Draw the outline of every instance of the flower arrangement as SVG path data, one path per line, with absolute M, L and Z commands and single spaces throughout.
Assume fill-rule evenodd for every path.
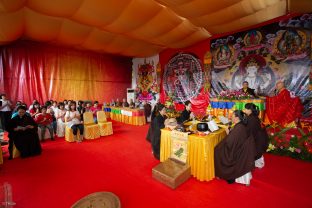
M 139 100 L 143 101 L 143 100 L 147 101 L 156 100 L 156 96 L 159 91 L 159 88 L 155 76 L 156 71 L 152 61 L 152 63 L 145 63 L 141 65 L 139 65 L 137 77 L 137 83 L 136 92 L 138 95 Z
M 165 104 L 164 104 L 166 108 L 166 113 L 169 118 L 176 118 L 180 116 L 181 111 L 185 110 L 183 109 L 184 110 L 178 109 L 175 107 L 177 106 L 176 103 L 173 101 L 175 100 L 173 95 L 171 94 L 169 94 L 166 98 Z
M 229 90 L 225 91 L 223 91 L 218 95 L 218 99 L 223 100 L 238 100 L 251 99 L 255 98 L 253 96 L 240 90 L 235 91 Z
M 298 159 L 309 161 L 312 161 L 312 132 L 305 133 L 302 129 L 298 128 L 283 128 L 279 126 L 268 126 L 267 129 L 269 136 L 270 140 L 267 152 L 274 154 L 280 155 L 289 156 L 293 158 Z

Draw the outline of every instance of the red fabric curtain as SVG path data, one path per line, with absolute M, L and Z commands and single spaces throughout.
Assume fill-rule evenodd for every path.
M 0 92 L 5 92 L 9 98 L 13 101 L 21 100 L 30 105 L 33 99 L 37 99 L 42 103 L 49 99 L 60 101 L 65 99 L 82 100 L 97 100 L 100 102 L 109 101 L 113 98 L 117 98 L 121 99 L 126 97 L 126 88 L 131 87 L 132 62 L 130 58 L 120 57 L 70 49 L 57 47 L 30 42 L 21 41 L 14 44 L 0 48 Z

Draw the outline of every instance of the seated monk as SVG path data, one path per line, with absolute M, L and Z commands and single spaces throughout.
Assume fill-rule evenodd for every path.
M 258 98 L 259 97 L 255 94 L 255 90 L 251 88 L 249 88 L 249 83 L 246 81 L 244 81 L 243 84 L 243 89 L 242 87 L 241 91 L 254 97 L 254 98 Z
M 284 82 L 280 81 L 276 84 L 277 95 L 272 97 L 267 97 L 266 100 L 266 113 L 268 117 L 270 123 L 274 123 L 275 122 L 281 125 L 282 126 L 284 126 L 294 121 L 295 121 L 295 119 L 300 117 L 303 109 L 303 107 L 298 97 L 292 98 L 291 99 L 290 93 L 285 87 Z
M 246 125 L 246 119 L 243 112 L 239 110 L 235 110 L 232 117 L 232 121 L 235 125 L 233 129 L 230 131 L 226 128 L 228 135 L 215 147 L 214 151 L 215 175 L 220 178 L 225 180 L 229 183 L 233 183 L 239 178 L 251 172 L 255 166 L 255 154 L 256 156 L 255 142 L 254 138 L 248 132 Z
M 13 142 L 21 154 L 22 158 L 41 154 L 41 146 L 40 144 L 37 130 L 38 126 L 32 117 L 26 115 L 26 107 L 24 106 L 19 106 L 17 109 L 18 115 L 13 118 L 9 121 L 8 128 L 9 135 L 8 136 L 10 141 L 12 141 L 10 146 L 9 147 L 9 152 L 10 154 L 9 159 L 12 159 L 13 153 Z

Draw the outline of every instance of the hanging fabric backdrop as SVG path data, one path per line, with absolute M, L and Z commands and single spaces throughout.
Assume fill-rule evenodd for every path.
M 259 95 L 268 95 L 274 91 L 276 81 L 280 80 L 284 80 L 287 88 L 295 95 L 301 98 L 307 109 L 309 99 L 311 99 L 312 93 L 309 89 L 309 79 L 311 67 L 311 46 L 312 24 L 312 14 L 306 14 L 298 17 L 282 21 L 249 31 L 239 33 L 226 37 L 211 41 L 211 49 L 213 57 L 212 72 L 212 87 L 211 92 L 212 96 L 217 96 L 222 91 L 231 89 L 232 90 L 241 89 L 243 81 L 248 81 L 251 88 L 255 89 Z
M 175 101 L 184 102 L 191 99 L 199 94 L 202 87 L 203 79 L 203 72 L 201 64 L 198 58 L 191 54 L 183 53 L 179 53 L 169 60 L 169 61 L 165 68 L 163 78 L 163 87 L 167 94 L 173 96 Z
M 43 46 L 39 44 L 31 42 L 19 42 L 13 45 L 0 47 L 0 92 L 5 92 L 12 101 L 21 100 L 29 104 L 33 99 L 37 99 L 42 103 L 48 99 L 61 100 L 65 99 L 82 100 L 97 100 L 101 102 L 108 101 L 113 98 L 122 98 L 126 97 L 126 88 L 131 87 L 131 59 L 88 52 L 54 47 L 47 45 Z
M 135 89 L 136 93 L 136 97 L 141 101 L 151 102 L 152 103 L 156 103 L 159 98 L 160 74 L 161 70 L 159 62 L 159 57 L 160 56 L 156 55 L 151 57 L 145 58 L 135 58 L 131 61 L 133 62 L 132 69 L 132 88 Z

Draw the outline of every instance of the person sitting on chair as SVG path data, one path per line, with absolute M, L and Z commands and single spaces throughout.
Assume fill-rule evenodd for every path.
M 36 115 L 40 113 L 40 105 L 37 101 L 36 103 L 33 103 L 33 107 L 29 110 L 29 112 L 32 118 L 35 118 Z
M 76 105 L 75 103 L 71 103 L 69 107 L 70 109 L 70 110 L 66 112 L 65 117 L 67 124 L 67 126 L 73 130 L 74 140 L 78 142 L 82 142 L 83 138 L 84 127 L 81 120 L 81 117 L 78 111 L 76 111 Z M 77 138 L 78 128 L 80 132 L 80 138 Z
M 53 130 L 53 126 L 52 125 L 53 119 L 50 113 L 47 113 L 47 108 L 46 106 L 42 106 L 41 109 L 41 114 L 40 112 L 37 116 L 36 114 L 35 120 L 38 125 L 38 126 L 41 130 L 41 141 L 44 141 L 45 137 L 45 134 L 47 128 L 49 131 L 51 140 L 54 140 Z
M 133 100 L 134 99 L 130 99 L 129 107 L 133 109 L 134 107 L 135 109 L 135 104 Z
M 244 81 L 243 84 L 243 89 L 242 87 L 241 91 L 252 96 L 256 98 L 257 98 L 259 97 L 255 94 L 255 90 L 250 88 L 249 87 L 249 83 L 246 81 Z
M 9 155 L 10 153 L 9 159 L 13 159 L 13 145 L 14 143 L 17 149 L 20 153 L 22 158 L 41 154 L 42 149 L 39 140 L 37 129 L 37 125 L 36 123 L 31 116 L 27 116 L 26 113 L 27 108 L 22 105 L 17 108 L 18 114 L 18 116 L 16 116 L 10 120 L 8 124 L 9 140 Z
M 101 110 L 99 106 L 98 105 L 98 101 L 95 101 L 93 105 L 90 109 L 90 110 L 93 114 L 93 118 L 95 123 L 97 123 L 97 112 Z
M 284 126 L 293 122 L 298 118 L 300 117 L 303 110 L 303 107 L 299 98 L 297 97 L 292 98 L 289 91 L 286 89 L 283 81 L 279 81 L 276 85 L 276 90 L 277 94 L 276 96 L 268 97 L 266 99 L 266 114 L 271 124 L 275 122 L 282 126 Z
M 122 105 L 122 107 L 129 107 L 129 104 L 125 98 L 123 98 Z

